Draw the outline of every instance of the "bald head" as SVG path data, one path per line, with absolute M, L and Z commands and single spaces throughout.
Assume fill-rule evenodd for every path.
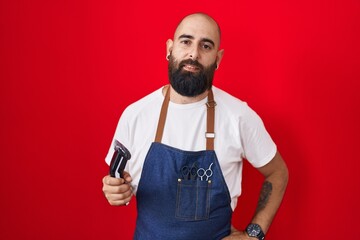
M 218 48 L 220 44 L 221 33 L 220 28 L 216 21 L 211 17 L 208 15 L 204 13 L 195 13 L 186 16 L 182 19 L 175 30 L 174 39 L 176 39 L 183 34 L 188 34 L 185 32 L 190 31 L 194 31 L 198 32 L 201 31 L 205 34 L 212 36 L 213 40 L 215 44 L 216 48 Z

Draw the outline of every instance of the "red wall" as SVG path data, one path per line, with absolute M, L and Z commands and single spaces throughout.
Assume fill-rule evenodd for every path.
M 359 146 L 360 100 L 359 94 L 360 68 L 360 2 L 356 0 L 246 1 L 163 1 L 155 5 L 154 1 L 51 1 L 1 0 L 0 5 L 0 183 L 0 239 L 116 239 L 131 239 L 136 215 L 136 200 L 130 206 L 117 208 L 109 206 L 102 194 L 102 178 L 108 170 L 104 160 L 119 117 L 126 106 L 137 99 L 167 83 L 167 62 L 165 58 L 165 41 L 172 36 L 174 28 L 181 17 L 191 12 L 204 11 L 213 16 L 221 25 L 223 36 L 224 59 L 215 77 L 215 84 L 249 103 L 262 117 L 288 165 L 290 172 L 290 181 L 284 201 L 268 235 L 268 239 L 328 239 L 344 239 L 344 235 L 352 237 L 360 214 L 359 173 L 360 162 L 356 151 Z M 261 181 L 261 176 L 246 163 L 244 177 L 244 192 L 234 215 L 234 225 L 242 228 L 248 223 L 255 208 Z

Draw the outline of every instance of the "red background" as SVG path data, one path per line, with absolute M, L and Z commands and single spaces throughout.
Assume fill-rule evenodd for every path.
M 0 5 L 0 152 L 1 156 L 0 179 L 0 239 L 131 239 L 136 219 L 136 200 L 127 207 L 110 207 L 102 194 L 101 180 L 108 170 L 104 160 L 119 117 L 127 105 L 167 83 L 167 62 L 165 58 L 165 41 L 172 36 L 174 29 L 180 18 L 189 13 L 203 11 L 217 19 L 222 29 L 222 46 L 225 50 L 223 61 L 215 77 L 215 85 L 248 102 L 261 116 L 289 166 L 290 180 L 284 201 L 268 234 L 268 239 L 332 239 L 357 238 L 357 224 L 360 213 L 359 174 L 360 161 L 356 149 L 359 145 L 360 23 L 360 2 L 356 0 L 252 1 L 129 1 L 39 1 L 1 0 Z M 244 175 L 243 194 L 234 215 L 234 225 L 244 229 L 254 212 L 261 183 L 261 176 L 246 163 Z

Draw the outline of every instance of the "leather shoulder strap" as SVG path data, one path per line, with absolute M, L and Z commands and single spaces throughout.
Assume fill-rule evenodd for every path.
M 170 89 L 169 85 L 168 85 L 164 87 L 165 93 L 165 97 L 162 105 L 160 114 L 158 122 L 157 130 L 155 140 L 155 142 L 159 142 L 160 143 L 162 139 L 163 133 L 164 128 L 167 114 L 168 107 L 170 99 Z
M 214 100 L 213 92 L 211 88 L 208 93 L 208 101 L 206 105 L 207 107 L 207 129 L 205 134 L 206 140 L 206 150 L 214 150 L 214 142 L 215 134 L 214 130 L 215 120 L 215 109 L 216 103 Z

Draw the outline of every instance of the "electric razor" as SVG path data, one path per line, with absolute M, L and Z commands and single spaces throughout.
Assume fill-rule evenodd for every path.
M 122 144 L 119 141 L 115 140 L 114 152 L 110 165 L 110 170 L 109 172 L 111 177 L 122 178 L 124 177 L 123 174 L 127 161 L 131 158 L 131 155 L 128 149 Z

